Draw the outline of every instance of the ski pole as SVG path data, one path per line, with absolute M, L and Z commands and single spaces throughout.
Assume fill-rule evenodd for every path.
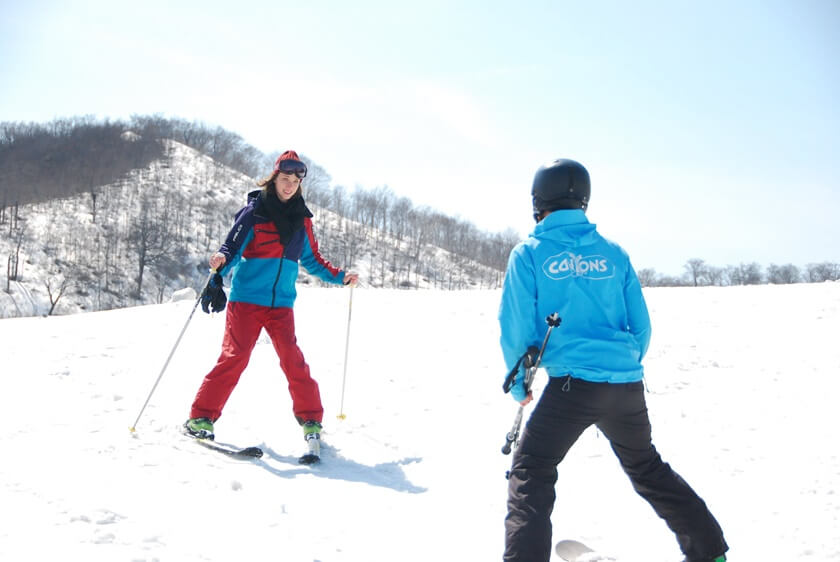
M 337 418 L 342 420 L 346 418 L 346 416 L 343 411 L 346 377 L 348 360 L 350 333 L 350 328 L 352 312 L 352 306 L 353 290 L 356 283 L 350 284 L 350 291 L 348 309 L 348 319 L 347 323 L 345 347 L 344 362 L 342 382 L 341 399 L 340 412 Z
M 131 433 L 136 432 L 136 426 L 140 419 L 157 387 L 187 328 L 201 300 L 203 289 L 195 302 L 190 314 L 164 364 L 136 419 L 133 425 L 129 428 Z M 216 270 L 211 270 L 203 286 L 206 287 L 209 283 L 212 277 L 216 274 Z
M 531 385 L 536 372 L 541 363 L 542 357 L 553 328 L 558 327 L 561 321 L 559 314 L 555 312 L 546 318 L 548 329 L 545 336 L 538 354 L 532 366 L 526 368 L 524 380 L 524 386 L 527 394 L 530 390 Z M 511 431 L 506 434 L 506 441 L 501 451 L 505 455 L 510 454 L 512 448 L 518 444 L 521 424 L 524 410 L 524 406 L 520 404 Z M 509 381 L 512 385 L 512 377 L 508 380 L 504 386 L 509 387 Z M 518 367 L 510 374 L 515 376 Z

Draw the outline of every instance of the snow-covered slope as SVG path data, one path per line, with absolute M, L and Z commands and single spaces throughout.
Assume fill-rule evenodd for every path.
M 254 180 L 180 143 L 165 140 L 165 156 L 143 169 L 133 170 L 123 182 L 95 188 L 96 198 L 89 193 L 41 204 L 20 206 L 17 218 L 0 225 L 0 256 L 4 264 L 17 256 L 17 278 L 7 282 L 7 275 L 0 277 L 0 318 L 47 314 L 63 282 L 68 282 L 53 314 L 101 310 L 168 301 L 174 291 L 189 285 L 198 290 L 206 277 L 207 257 L 221 245 L 233 222 L 235 212 L 246 203 L 248 193 L 257 188 Z M 464 256 L 455 255 L 427 244 L 418 250 L 407 248 L 409 244 L 310 204 L 316 216 L 315 229 L 324 257 L 338 267 L 360 272 L 364 286 L 416 288 L 484 288 L 500 286 L 502 272 L 478 264 Z M 142 237 L 146 263 L 142 275 L 141 292 L 137 294 Z M 301 284 L 322 284 L 301 269 Z

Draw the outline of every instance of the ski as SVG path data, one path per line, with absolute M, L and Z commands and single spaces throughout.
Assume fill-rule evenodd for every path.
M 243 448 L 241 449 L 230 445 L 218 443 L 212 440 L 203 438 L 192 438 L 198 443 L 206 448 L 223 454 L 230 457 L 244 460 L 251 459 L 257 459 L 263 457 L 263 450 L 255 446 Z
M 190 439 L 206 448 L 223 454 L 230 457 L 244 460 L 261 458 L 263 455 L 263 450 L 255 446 L 253 447 L 239 448 L 230 444 L 215 442 L 213 436 L 207 437 L 199 437 L 190 433 L 186 430 L 182 429 L 181 433 Z
M 182 433 L 195 442 L 206 448 L 236 459 L 245 460 L 260 459 L 264 454 L 262 448 L 255 446 L 243 448 L 239 448 L 230 444 L 218 442 L 211 438 L 207 437 L 197 437 L 185 431 Z M 309 451 L 298 458 L 298 463 L 304 465 L 311 465 L 320 463 L 321 459 L 320 454 L 320 439 L 311 439 L 308 441 Z
M 572 540 L 562 540 L 556 544 L 555 549 L 556 554 L 564 560 L 568 562 L 576 562 L 580 556 L 586 553 L 592 552 L 592 550 L 584 544 L 578 541 Z
M 220 443 L 215 441 L 215 436 L 211 434 L 204 436 L 196 434 L 190 432 L 185 423 L 181 428 L 182 434 L 206 448 L 223 454 L 230 457 L 243 460 L 254 459 L 260 459 L 263 455 L 263 450 L 255 446 L 253 447 L 239 448 L 233 445 L 225 443 Z
M 598 553 L 583 543 L 575 540 L 561 540 L 555 546 L 555 552 L 560 558 L 567 562 L 576 562 L 580 561 L 593 562 L 599 561 L 608 562 L 615 562 L 614 558 Z

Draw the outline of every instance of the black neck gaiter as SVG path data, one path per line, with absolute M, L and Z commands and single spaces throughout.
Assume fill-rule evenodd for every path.
M 263 190 L 260 194 L 261 203 L 267 215 L 275 224 L 281 241 L 284 245 L 288 244 L 295 232 L 303 228 L 304 218 L 313 216 L 311 212 L 306 206 L 302 196 L 298 195 L 283 203 L 276 195 L 273 190 Z

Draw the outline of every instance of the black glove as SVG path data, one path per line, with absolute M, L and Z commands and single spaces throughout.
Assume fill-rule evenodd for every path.
M 523 359 L 523 366 L 527 369 L 534 367 L 539 356 L 539 349 L 535 346 L 530 346 L 527 350 L 525 355 Z
M 217 273 L 211 277 L 201 294 L 201 306 L 203 311 L 209 314 L 210 310 L 214 312 L 219 312 L 224 310 L 227 302 L 227 298 L 223 288 L 223 279 L 221 275 Z
M 535 346 L 530 346 L 525 352 L 517 361 L 513 368 L 507 375 L 503 384 L 503 391 L 508 394 L 515 385 L 516 377 L 523 365 L 526 370 L 534 366 L 539 355 L 539 349 Z M 523 397 L 517 399 L 518 402 L 524 399 L 523 392 L 519 392 L 514 395 Z M 520 379 L 519 384 L 524 388 L 523 383 L 523 379 Z M 529 391 L 525 388 L 524 393 Z

